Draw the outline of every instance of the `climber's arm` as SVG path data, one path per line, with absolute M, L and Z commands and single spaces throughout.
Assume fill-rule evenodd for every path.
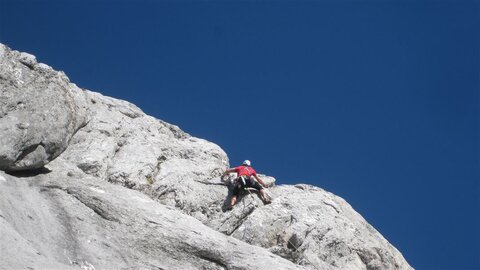
M 222 176 L 228 175 L 229 174 L 235 172 L 235 168 L 230 168 L 228 169 L 224 172 Z

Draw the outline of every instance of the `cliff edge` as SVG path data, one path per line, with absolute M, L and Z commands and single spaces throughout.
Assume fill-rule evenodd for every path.
M 219 178 L 229 163 L 226 153 L 217 145 L 185 133 L 176 126 L 146 115 L 136 105 L 76 87 L 65 74 L 37 61 L 33 55 L 15 51 L 0 43 L 0 269 L 373 269 L 412 269 L 398 250 L 394 247 L 343 199 L 320 188 L 308 185 L 275 185 L 275 178 L 264 176 L 270 186 L 268 190 L 274 200 L 265 206 L 255 193 L 245 193 L 231 212 L 225 209 L 230 193 L 228 182 Z

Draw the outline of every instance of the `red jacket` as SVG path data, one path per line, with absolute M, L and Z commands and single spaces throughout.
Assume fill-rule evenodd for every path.
M 251 167 L 242 165 L 234 168 L 236 173 L 237 173 L 237 176 L 241 176 L 244 175 L 250 177 L 250 176 L 254 176 L 256 175 L 256 171 Z

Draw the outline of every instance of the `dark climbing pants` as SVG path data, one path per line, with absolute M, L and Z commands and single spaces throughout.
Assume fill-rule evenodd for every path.
M 235 181 L 235 184 L 233 190 L 233 195 L 238 196 L 241 190 L 245 188 L 254 188 L 258 190 L 260 190 L 264 188 L 256 181 L 250 177 L 243 177 L 243 181 L 242 182 L 242 177 L 238 177 Z

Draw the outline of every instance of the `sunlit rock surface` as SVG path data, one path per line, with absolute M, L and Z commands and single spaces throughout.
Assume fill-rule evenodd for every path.
M 45 64 L 37 63 L 36 58 L 32 55 L 11 50 L 0 43 L 0 169 L 9 171 L 40 168 L 58 156 L 66 149 L 73 134 L 86 123 L 86 105 L 84 92 L 70 82 L 63 72 L 57 72 Z
M 7 173 L 0 171 L 0 269 L 411 269 L 401 254 L 341 198 L 320 188 L 307 185 L 275 185 L 275 178 L 262 176 L 269 184 L 268 192 L 273 199 L 272 204 L 264 205 L 255 191 L 245 191 L 232 211 L 226 211 L 225 207 L 229 199 L 229 179 L 220 179 L 221 174 L 229 165 L 227 156 L 221 148 L 210 142 L 190 136 L 175 126 L 149 116 L 132 104 L 79 88 L 68 82 L 66 76 L 38 63 L 32 55 L 12 51 L 1 45 L 0 92 L 2 96 L 0 162 Z M 46 75 L 35 69 L 48 69 L 51 80 L 60 80 L 46 88 Z M 18 86 L 18 78 L 28 82 L 28 88 Z M 11 67 L 22 69 L 22 76 L 16 76 Z M 28 131 L 17 131 L 22 123 L 27 123 Z M 37 155 L 36 150 L 35 145 L 41 145 L 45 150 Z M 33 91 L 38 98 L 24 99 Z M 53 150 L 47 150 L 46 145 L 54 145 Z

